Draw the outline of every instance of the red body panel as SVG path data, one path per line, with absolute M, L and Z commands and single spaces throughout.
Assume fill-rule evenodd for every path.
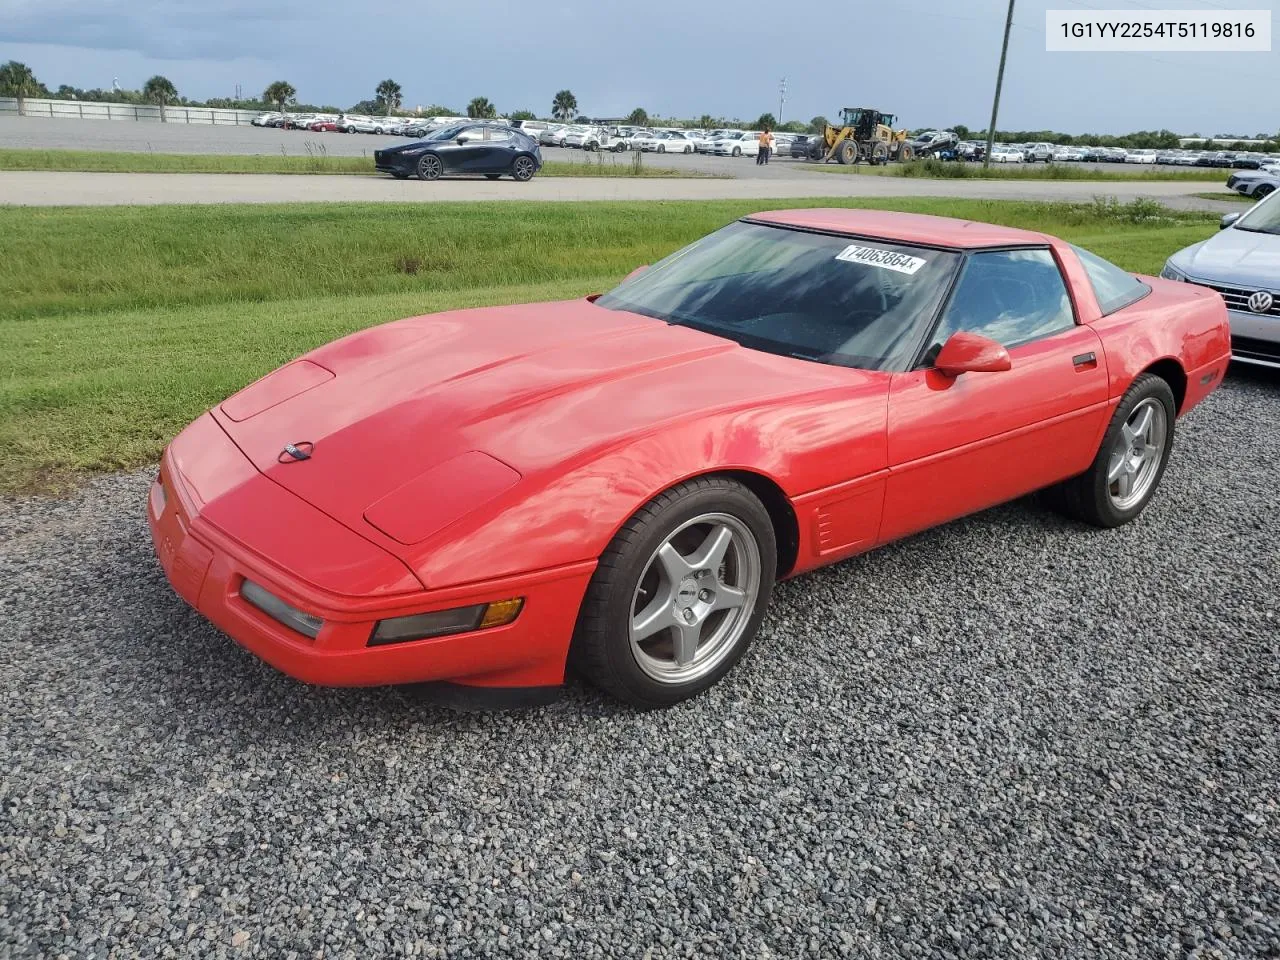
M 148 513 L 161 562 L 179 593 L 245 646 L 293 676 L 324 684 L 365 684 L 444 679 L 504 686 L 559 683 L 579 603 L 600 554 L 626 519 L 655 495 L 694 475 L 736 470 L 774 487 L 793 511 L 799 544 L 794 564 L 781 574 L 797 573 L 1076 475 L 1091 463 L 1112 410 L 1135 376 L 1157 363 L 1175 363 L 1186 377 L 1184 413 L 1218 384 L 1230 353 L 1222 300 L 1191 286 L 1150 279 L 1152 294 L 1124 310 L 1102 318 L 1082 266 L 1068 246 L 1047 236 L 988 225 L 873 211 L 814 210 L 762 214 L 752 218 L 805 228 L 964 248 L 1026 244 L 1052 247 L 1070 287 L 1078 325 L 1066 332 L 1010 349 L 1010 370 L 945 376 L 933 369 L 883 374 L 767 354 L 701 332 L 579 301 L 450 312 L 387 324 L 328 344 L 247 388 L 183 432 L 168 449 Z M 520 617 L 507 627 L 427 641 L 367 647 L 376 620 L 514 597 L 526 598 Z M 293 632 L 238 598 L 245 577 L 326 622 L 315 641 Z M 281 456 L 285 445 L 307 441 L 310 460 Z

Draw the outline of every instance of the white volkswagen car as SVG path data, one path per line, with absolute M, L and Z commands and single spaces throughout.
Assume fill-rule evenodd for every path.
M 648 152 L 667 153 L 694 153 L 693 140 L 682 131 L 658 131 L 641 138 L 635 142 L 640 150 Z
M 1164 278 L 1197 284 L 1217 291 L 1225 301 L 1230 319 L 1232 356 L 1237 361 L 1280 369 L 1280 196 L 1277 190 L 1242 214 L 1232 213 L 1223 217 L 1220 232 L 1169 257 L 1161 274 Z

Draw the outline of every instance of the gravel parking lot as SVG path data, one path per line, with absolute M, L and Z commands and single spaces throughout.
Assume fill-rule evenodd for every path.
M 310 690 L 271 671 L 208 626 L 172 594 L 152 556 L 142 515 L 150 472 L 101 478 L 68 500 L 0 500 L 0 639 L 3 643 L 0 799 L 0 955 L 7 957 L 265 956 L 693 956 L 1252 956 L 1280 954 L 1280 587 L 1277 572 L 1280 377 L 1242 371 L 1181 425 L 1172 465 L 1153 504 L 1139 521 L 1112 533 L 1082 529 L 1027 501 L 991 511 L 782 586 L 754 650 L 711 694 L 665 713 L 637 714 L 577 685 L 555 706 L 524 713 L 456 715 L 405 691 Z

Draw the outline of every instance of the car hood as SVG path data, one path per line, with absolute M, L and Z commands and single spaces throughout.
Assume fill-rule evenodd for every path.
M 1171 258 L 1173 265 L 1192 279 L 1223 285 L 1280 289 L 1280 235 L 1259 233 L 1233 228 L 1228 228 L 1200 243 L 1184 249 Z
M 701 417 L 849 385 L 851 380 L 875 375 L 750 350 L 728 340 L 634 314 L 601 308 L 585 300 L 456 311 L 408 319 L 366 330 L 320 348 L 251 385 L 216 408 L 213 416 L 260 472 L 361 535 L 371 536 L 371 525 L 398 543 L 416 543 L 525 478 L 541 480 L 582 464 L 593 453 Z M 410 492 L 426 510 L 447 499 L 452 514 L 417 518 L 409 531 L 387 527 L 387 497 L 394 492 L 400 503 Z

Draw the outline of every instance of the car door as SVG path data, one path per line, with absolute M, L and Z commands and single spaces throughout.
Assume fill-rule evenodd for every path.
M 895 375 L 890 389 L 887 443 L 889 471 L 880 541 L 884 542 L 1017 497 L 1083 472 L 1095 456 L 1108 412 L 1108 379 L 1101 341 L 1091 327 L 1077 323 L 1073 300 L 1054 252 L 1047 248 L 1023 248 L 970 253 L 919 368 Z M 945 376 L 932 367 L 932 358 L 951 334 L 962 330 L 980 334 L 1007 346 L 1012 367 L 1006 371 Z
M 482 128 L 476 151 L 472 156 L 466 169 L 470 173 L 484 174 L 505 173 L 511 168 L 515 139 L 511 130 L 503 127 L 492 126 Z

